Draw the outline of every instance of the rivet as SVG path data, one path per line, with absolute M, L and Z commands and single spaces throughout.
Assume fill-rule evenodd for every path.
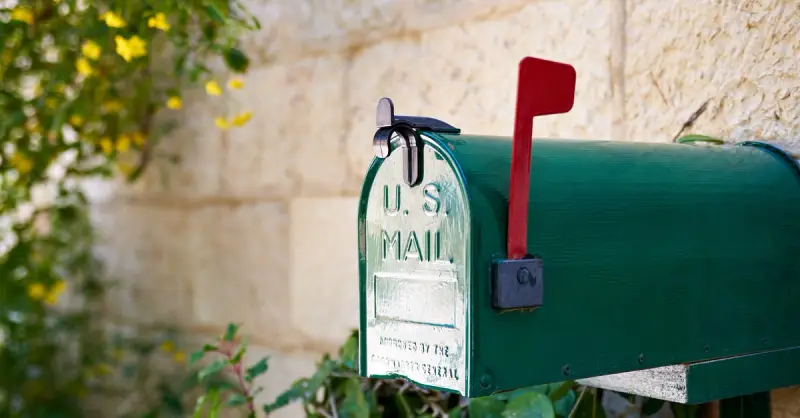
M 637 360 L 639 364 L 643 364 L 645 360 L 645 356 L 644 354 L 640 354 Z
M 571 373 L 571 367 L 568 363 L 567 365 L 563 366 L 562 371 L 565 376 L 569 376 Z
M 486 374 L 485 374 L 481 377 L 480 382 L 480 384 L 481 388 L 486 389 L 490 388 L 492 384 L 492 379 L 490 375 Z
M 710 346 L 708 345 L 707 344 L 704 348 L 704 352 L 707 353 L 710 351 Z
M 517 279 L 519 284 L 524 284 L 528 283 L 530 277 L 530 273 L 527 268 L 523 267 L 518 270 L 517 275 Z

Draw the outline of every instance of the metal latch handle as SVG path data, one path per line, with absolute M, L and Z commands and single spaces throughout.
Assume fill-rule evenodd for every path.
M 423 176 L 422 151 L 423 142 L 417 132 L 418 130 L 456 134 L 461 131 L 457 128 L 437 119 L 428 117 L 408 116 L 395 115 L 393 102 L 388 98 L 384 97 L 379 100 L 376 111 L 376 120 L 377 130 L 373 138 L 373 152 L 377 158 L 384 159 L 388 157 L 391 151 L 390 140 L 396 134 L 402 139 L 401 146 L 403 151 L 404 181 L 408 186 L 413 187 L 419 184 Z
M 569 112 L 573 106 L 576 81 L 576 71 L 571 65 L 532 57 L 524 57 L 520 63 L 512 151 L 509 193 L 508 230 L 507 250 L 509 259 L 523 259 L 527 252 L 528 204 L 529 200 L 533 118 L 537 116 Z

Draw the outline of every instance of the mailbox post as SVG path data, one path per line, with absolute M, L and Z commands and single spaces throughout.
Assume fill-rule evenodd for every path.
M 778 148 L 757 141 L 710 147 L 676 144 L 532 138 L 532 117 L 569 111 L 574 97 L 575 73 L 569 65 L 528 57 L 520 63 L 517 111 L 513 138 L 468 135 L 437 119 L 396 115 L 390 99 L 379 100 L 373 159 L 363 186 L 358 215 L 358 241 L 360 276 L 360 372 L 367 377 L 404 377 L 420 385 L 476 397 L 518 388 L 573 379 L 587 384 L 683 403 L 701 403 L 800 383 L 800 164 Z

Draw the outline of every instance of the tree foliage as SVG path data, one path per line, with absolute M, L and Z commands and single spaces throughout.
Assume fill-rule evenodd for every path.
M 146 374 L 146 362 L 156 353 L 182 364 L 185 356 L 165 334 L 144 340 L 137 335 L 112 337 L 104 325 L 103 295 L 110 281 L 93 251 L 95 239 L 83 186 L 84 180 L 98 176 L 120 176 L 134 181 L 158 154 L 158 146 L 175 122 L 186 90 L 197 84 L 216 96 L 226 88 L 242 88 L 242 82 L 236 74 L 246 72 L 249 62 L 237 43 L 244 32 L 255 29 L 258 23 L 237 1 L 208 0 L 9 0 L 0 2 L 0 417 L 70 417 L 84 414 L 84 397 L 111 386 L 114 378 L 133 380 Z M 170 410 L 180 415 L 179 393 L 192 385 L 182 382 L 174 387 L 164 386 L 155 406 L 137 405 L 151 411 Z M 234 126 L 246 123 L 250 116 L 247 112 L 237 115 L 220 115 L 218 125 Z M 214 60 L 225 65 L 212 72 Z

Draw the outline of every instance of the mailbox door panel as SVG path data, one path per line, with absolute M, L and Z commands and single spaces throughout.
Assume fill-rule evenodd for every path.
M 441 136 L 463 168 L 472 204 L 472 231 L 481 238 L 474 246 L 471 304 L 474 336 L 471 397 L 530 385 L 800 346 L 800 195 L 800 179 L 791 163 L 755 147 L 704 147 L 685 145 L 596 141 L 534 140 L 529 209 L 528 252 L 543 259 L 544 305 L 532 311 L 498 311 L 491 308 L 491 258 L 505 255 L 510 139 L 457 136 Z
M 435 143 L 426 141 L 423 151 L 423 176 L 420 184 L 410 188 L 403 180 L 404 150 L 394 141 L 388 158 L 373 163 L 363 190 L 359 222 L 359 251 L 361 259 L 361 371 L 363 375 L 373 377 L 402 376 L 425 386 L 450 390 L 464 394 L 467 387 L 467 291 L 469 287 L 468 249 L 470 232 L 468 205 L 461 174 L 448 153 Z

